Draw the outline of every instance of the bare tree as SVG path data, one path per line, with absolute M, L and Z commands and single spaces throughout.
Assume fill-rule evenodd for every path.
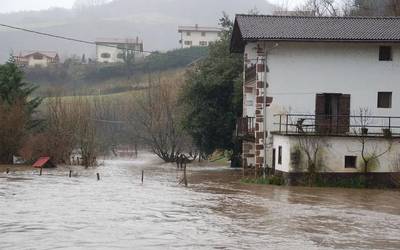
M 296 8 L 296 11 L 300 13 L 311 13 L 315 16 L 338 16 L 340 13 L 340 7 L 337 1 L 335 0 L 308 0 L 303 4 Z
M 153 80 L 149 75 L 149 87 L 142 96 L 134 98 L 137 99 L 130 105 L 131 109 L 128 113 L 128 121 L 136 137 L 140 138 L 154 153 L 166 162 L 174 162 L 185 150 L 188 141 L 188 137 L 181 128 L 180 121 L 182 113 L 178 103 L 178 94 L 183 83 L 183 77 L 179 74 L 158 76 L 157 80 Z
M 354 120 L 357 125 L 352 129 L 354 134 L 356 135 L 360 145 L 360 147 L 357 151 L 360 153 L 363 164 L 363 173 L 366 174 L 370 171 L 371 164 L 377 161 L 384 155 L 391 151 L 393 143 L 393 138 L 389 135 L 384 137 L 386 141 L 387 145 L 383 147 L 377 141 L 378 138 L 369 136 L 368 133 L 368 128 L 371 124 L 371 113 L 368 108 L 360 108 L 358 114 L 359 115 L 354 116 Z
M 311 186 L 315 183 L 317 176 L 318 172 L 322 169 L 322 162 L 321 153 L 325 145 L 324 140 L 322 136 L 317 134 L 307 134 L 305 133 L 298 136 L 298 143 L 300 151 L 306 156 L 306 162 L 308 178 L 309 185 Z

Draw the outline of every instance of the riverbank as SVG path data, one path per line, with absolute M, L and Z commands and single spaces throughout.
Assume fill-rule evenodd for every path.
M 7 168 L 10 172 L 15 171 L 22 171 L 33 170 L 34 168 L 34 167 L 27 165 L 0 165 L 0 173 L 7 172 Z

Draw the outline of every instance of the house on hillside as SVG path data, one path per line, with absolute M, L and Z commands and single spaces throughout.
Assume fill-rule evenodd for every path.
M 210 43 L 215 41 L 219 39 L 219 35 L 222 30 L 220 29 L 222 28 L 212 27 L 203 27 L 196 24 L 195 26 L 179 26 L 178 29 L 179 34 L 180 32 L 180 37 L 179 44 L 180 42 L 182 48 L 189 48 L 194 46 L 199 47 L 204 47 L 209 45 Z
M 61 61 L 60 60 L 58 53 L 53 51 L 23 51 L 18 54 L 13 56 L 17 64 L 22 67 L 47 67 L 51 65 L 57 64 Z
M 102 63 L 120 63 L 124 62 L 127 57 L 132 56 L 136 59 L 144 59 L 143 46 L 143 42 L 137 37 L 134 39 L 128 38 L 124 39 L 114 38 L 100 38 L 96 40 L 96 58 L 97 62 Z
M 231 53 L 242 53 L 244 57 L 243 108 L 243 116 L 238 123 L 238 136 L 243 139 L 243 164 L 245 168 L 268 169 L 288 176 L 306 172 L 308 159 L 307 150 L 313 160 L 318 160 L 318 172 L 336 176 L 346 176 L 363 172 L 385 181 L 395 172 L 400 172 L 400 18 L 384 17 L 315 17 L 293 16 L 243 15 L 236 15 L 231 44 Z M 364 163 L 367 159 L 371 159 L 365 172 Z

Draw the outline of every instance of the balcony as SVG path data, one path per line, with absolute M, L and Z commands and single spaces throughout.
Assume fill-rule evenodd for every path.
M 253 117 L 242 117 L 237 119 L 237 137 L 239 137 L 245 140 L 253 141 L 255 137 L 255 118 Z
M 247 68 L 246 67 L 245 74 L 245 82 L 246 84 L 251 83 L 256 81 L 256 65 L 254 65 Z
M 287 135 L 320 135 L 343 136 L 357 136 L 380 137 L 400 137 L 400 117 L 376 116 L 343 116 L 321 115 L 284 114 L 274 115 L 274 127 L 273 132 L 278 134 Z

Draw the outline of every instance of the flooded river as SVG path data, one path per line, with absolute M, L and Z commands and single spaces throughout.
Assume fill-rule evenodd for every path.
M 0 174 L 0 249 L 199 249 L 400 249 L 400 192 L 375 190 L 321 189 L 277 187 L 240 184 L 241 172 L 221 167 L 189 167 L 189 188 L 178 184 L 182 174 L 175 169 L 173 165 L 162 164 L 156 159 L 147 155 L 140 159 L 132 161 L 115 160 L 105 161 L 104 166 L 90 170 L 75 169 L 72 178 L 68 178 L 69 169 L 44 170 L 41 177 L 37 171 L 20 171 Z M 142 168 L 145 172 L 143 186 L 140 181 Z M 99 182 L 96 177 L 97 171 L 102 178 Z

